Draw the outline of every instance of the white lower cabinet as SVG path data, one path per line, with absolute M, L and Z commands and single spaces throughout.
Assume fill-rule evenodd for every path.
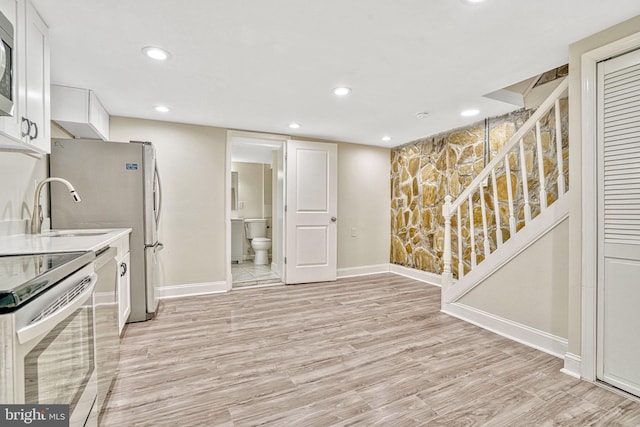
M 127 246 L 127 253 L 117 261 L 119 274 L 118 279 L 118 300 L 119 314 L 118 318 L 119 328 L 119 333 L 122 334 L 123 328 L 130 314 L 131 310 L 130 285 L 130 253 Z
M 116 241 L 111 245 L 116 247 L 117 251 L 115 258 L 117 265 L 117 292 L 118 314 L 118 320 L 119 334 L 122 335 L 123 328 L 128 319 L 131 311 L 130 274 L 130 259 L 129 240 L 130 234 L 128 234 Z

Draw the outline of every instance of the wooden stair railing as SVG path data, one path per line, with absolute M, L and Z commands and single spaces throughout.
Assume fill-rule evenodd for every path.
M 529 191 L 529 179 L 538 179 L 539 187 L 537 194 L 539 212 L 543 213 L 547 208 L 547 189 L 545 181 L 545 169 L 541 131 L 541 120 L 555 108 L 555 125 L 553 131 L 556 144 L 549 144 L 548 150 L 555 150 L 557 194 L 559 199 L 567 192 L 562 145 L 563 130 L 560 109 L 560 100 L 567 93 L 568 81 L 566 77 L 559 85 L 469 185 L 455 200 L 449 194 L 445 198 L 443 213 L 445 226 L 443 256 L 443 272 L 441 277 L 443 288 L 452 285 L 454 279 L 452 245 L 452 217 L 456 221 L 457 275 L 458 282 L 467 274 L 491 254 L 490 238 L 488 228 L 495 225 L 495 249 L 504 244 L 500 214 L 497 182 L 496 177 L 502 175 L 506 181 L 508 212 L 508 219 L 504 225 L 508 229 L 510 240 L 532 220 L 532 200 Z M 524 226 L 517 227 L 515 197 L 513 193 L 511 163 L 509 157 L 518 160 L 521 173 L 522 196 L 521 219 L 524 218 Z M 537 166 L 527 171 L 524 138 L 531 131 L 535 131 L 535 145 Z M 486 190 L 492 199 L 494 211 L 494 224 L 489 224 L 485 199 Z M 482 220 L 480 224 L 475 224 L 474 211 L 474 197 L 477 193 Z M 468 221 L 468 242 L 463 238 L 462 221 Z M 462 214 L 463 209 L 467 210 L 466 219 Z M 476 232 L 476 225 L 481 226 L 481 231 Z M 468 261 L 466 267 L 464 262 L 465 256 Z M 482 257 L 479 262 L 479 249 Z M 488 179 L 492 185 L 488 187 Z

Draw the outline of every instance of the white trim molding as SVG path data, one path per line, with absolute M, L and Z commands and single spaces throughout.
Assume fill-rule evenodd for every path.
M 564 357 L 564 367 L 560 371 L 577 379 L 581 379 L 581 357 L 577 355 L 567 352 Z
M 552 355 L 563 359 L 569 345 L 567 339 L 503 318 L 497 316 L 460 303 L 452 303 L 450 304 L 445 304 L 442 310 L 444 313 L 468 322 L 507 338 Z
M 390 272 L 390 264 L 379 264 L 377 265 L 364 266 L 341 268 L 337 268 L 337 279 L 343 278 L 359 276 L 377 274 L 386 273 Z
M 198 283 L 179 285 L 166 286 L 158 288 L 157 291 L 160 299 L 177 298 L 182 297 L 203 295 L 227 292 L 228 290 L 226 281 L 217 281 L 219 282 Z
M 606 45 L 597 48 L 583 54 L 581 58 L 581 82 L 580 87 L 582 98 L 581 108 L 582 158 L 581 170 L 582 186 L 581 192 L 582 202 L 581 212 L 582 216 L 581 275 L 582 303 L 581 378 L 590 381 L 595 381 L 596 377 L 597 293 L 598 262 L 597 251 L 597 196 L 593 190 L 597 185 L 597 171 L 596 167 L 597 153 L 597 98 L 596 94 L 597 74 L 597 63 L 612 57 L 640 48 L 640 32 L 638 32 Z
M 398 265 L 394 264 L 390 264 L 389 268 L 389 272 L 407 277 L 432 285 L 440 287 L 441 285 L 441 276 L 437 274 L 432 273 L 416 269 Z

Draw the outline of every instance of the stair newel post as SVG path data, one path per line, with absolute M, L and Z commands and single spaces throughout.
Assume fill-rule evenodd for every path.
M 524 150 L 524 144 L 523 139 L 520 139 L 519 146 L 520 152 L 521 166 L 521 170 L 523 190 L 524 205 L 524 209 L 525 225 L 531 221 L 531 209 L 529 200 L 527 170 L 526 160 Z
M 493 194 L 494 204 L 494 213 L 496 225 L 496 246 L 499 247 L 503 243 L 500 216 L 500 210 L 499 205 L 498 192 L 496 180 L 495 168 L 494 168 L 491 175 L 492 179 Z
M 562 126 L 561 121 L 560 102 L 558 98 L 555 102 L 555 123 L 556 145 L 557 164 L 558 176 L 557 180 L 558 190 L 558 196 L 564 195 L 565 191 L 565 185 L 563 161 L 562 136 Z
M 509 224 L 510 236 L 515 235 L 516 231 L 516 222 L 514 212 L 514 206 L 512 190 L 511 170 L 510 165 L 509 156 L 507 155 L 504 160 L 507 188 L 507 192 L 509 212 Z
M 483 233 L 483 243 L 484 259 L 490 254 L 490 245 L 489 241 L 487 220 L 486 207 L 484 187 L 482 183 L 479 188 L 480 190 L 480 199 L 482 219 Z
M 461 216 L 461 210 L 459 206 L 457 209 L 457 219 L 458 241 L 458 280 L 464 276 L 463 253 L 462 225 Z
M 471 258 L 471 268 L 475 268 L 477 264 L 476 252 L 475 241 L 475 227 L 474 214 L 472 200 L 472 196 L 473 195 L 469 194 L 468 199 L 468 213 L 470 226 Z
M 443 288 L 444 287 L 451 285 L 453 281 L 452 269 L 451 234 L 451 205 L 452 197 L 448 194 L 445 198 L 445 202 L 443 206 L 443 215 L 445 222 L 443 257 L 443 271 L 441 279 Z
M 539 191 L 540 209 L 542 213 L 547 207 L 547 201 L 545 183 L 544 160 L 541 135 L 540 121 L 536 121 L 536 142 L 538 162 L 539 180 Z

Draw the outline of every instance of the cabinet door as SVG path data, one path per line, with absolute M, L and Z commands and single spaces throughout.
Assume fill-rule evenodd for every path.
M 50 153 L 50 89 L 49 50 L 48 29 L 33 6 L 30 1 L 26 1 L 25 39 L 26 67 L 25 91 L 26 93 L 25 108 L 21 114 L 31 122 L 29 133 L 26 137 L 26 142 L 33 146 L 34 150 L 39 152 Z
M 21 129 L 21 121 L 22 115 L 20 110 L 24 102 L 25 93 L 24 89 L 24 55 L 17 54 L 23 50 L 24 40 L 21 21 L 22 23 L 24 19 L 24 10 L 22 1 L 14 0 L 0 0 L 0 9 L 14 27 L 14 46 L 12 54 L 13 72 L 13 116 L 0 116 L 0 133 L 9 138 L 16 141 L 22 140 Z M 13 143 L 7 141 L 2 145 L 10 144 L 8 148 L 13 148 Z
M 119 270 L 118 291 L 119 323 L 119 332 L 121 335 L 124 325 L 128 319 L 131 310 L 130 293 L 130 274 L 129 270 L 130 266 L 130 254 L 128 251 L 125 256 L 119 261 L 118 270 Z
M 13 116 L 7 117 L 0 117 L 0 149 L 4 148 L 24 150 L 40 153 L 50 153 L 50 66 L 48 29 L 36 10 L 29 0 L 0 0 L 0 9 L 14 25 L 14 48 L 12 54 L 13 64 L 13 86 L 14 100 Z

